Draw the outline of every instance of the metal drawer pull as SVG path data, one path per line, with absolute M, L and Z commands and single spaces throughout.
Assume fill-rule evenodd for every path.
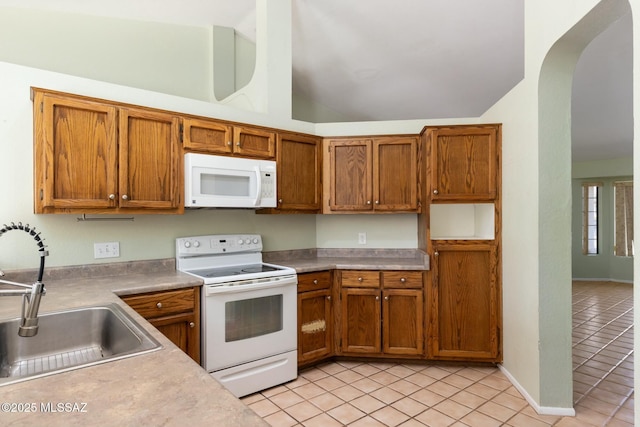
M 364 281 L 363 280 L 363 278 L 362 277 L 358 277 L 357 281 L 358 280 L 360 282 Z
M 316 279 L 314 279 L 313 282 L 313 284 L 317 285 L 318 284 L 318 280 Z
M 195 323 L 194 322 L 190 322 L 189 325 L 190 328 L 194 328 L 195 327 Z
M 406 282 L 406 278 L 402 277 L 400 280 L 400 282 L 405 283 Z
M 159 301 L 156 305 L 157 308 L 160 309 L 162 308 L 162 303 L 160 302 Z

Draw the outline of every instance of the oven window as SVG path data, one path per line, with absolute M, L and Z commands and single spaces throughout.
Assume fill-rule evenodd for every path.
M 228 196 L 247 197 L 249 196 L 250 183 L 250 176 L 239 176 L 216 174 L 210 174 L 202 173 L 200 176 L 200 182 L 201 194 L 206 195 Z
M 231 342 L 260 336 L 283 330 L 283 294 L 237 301 L 225 302 L 225 342 Z

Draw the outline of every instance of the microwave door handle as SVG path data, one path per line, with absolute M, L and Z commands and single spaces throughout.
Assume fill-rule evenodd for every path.
M 262 185 L 261 181 L 260 168 L 259 166 L 255 166 L 254 171 L 255 169 L 257 183 L 256 190 L 256 200 L 255 198 L 254 206 L 259 206 L 259 204 L 261 200 L 261 187 Z

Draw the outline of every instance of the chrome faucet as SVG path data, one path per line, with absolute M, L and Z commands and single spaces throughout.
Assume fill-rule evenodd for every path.
M 40 254 L 40 264 L 37 281 L 31 285 L 0 279 L 0 284 L 5 284 L 18 287 L 24 289 L 16 290 L 0 290 L 0 296 L 22 296 L 21 323 L 18 330 L 18 334 L 23 337 L 31 337 L 36 335 L 38 331 L 38 312 L 42 295 L 46 295 L 46 290 L 42 281 L 44 270 L 45 258 L 48 254 L 40 234 L 35 232 L 35 227 L 30 227 L 29 224 L 23 225 L 20 221 L 17 225 L 12 222 L 9 226 L 5 224 L 0 230 L 0 237 L 8 231 L 15 230 L 22 230 L 33 236 L 38 245 Z M 0 276 L 4 276 L 4 272 L 0 271 Z

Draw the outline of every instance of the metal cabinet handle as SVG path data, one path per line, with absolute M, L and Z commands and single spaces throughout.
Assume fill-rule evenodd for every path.
M 376 301 L 379 300 L 379 296 L 376 296 L 375 300 L 376 298 Z
M 238 147 L 242 146 L 241 145 L 240 142 L 237 142 L 236 145 Z
M 313 282 L 313 284 L 317 285 L 318 284 L 318 280 L 316 279 L 314 279 Z
M 376 200 L 375 203 L 377 205 L 379 205 L 379 200 Z
M 195 323 L 194 322 L 190 322 L 189 325 L 190 328 L 194 328 L 195 327 Z
M 434 191 L 433 189 L 433 194 L 437 195 L 438 194 L 439 194 L 438 190 L 436 188 Z
M 283 199 L 279 199 L 278 201 L 279 203 L 283 203 Z
M 111 200 L 115 200 L 115 194 L 109 194 L 108 198 Z
M 162 303 L 160 302 L 159 301 L 156 305 L 156 306 L 158 309 L 162 308 Z
M 369 205 L 371 204 L 371 201 L 369 200 L 367 200 L 366 204 Z
M 232 144 L 231 140 L 230 142 L 229 140 L 227 143 L 228 146 L 231 146 Z
M 364 281 L 363 280 L 363 278 L 362 277 L 358 277 L 357 281 L 358 280 L 360 282 Z
M 385 296 L 384 299 L 388 301 L 389 297 L 387 296 Z
M 331 300 L 331 296 L 327 296 L 327 298 L 326 296 L 327 300 Z
M 407 282 L 406 281 L 406 278 L 402 277 L 401 279 L 400 277 L 400 282 L 403 283 Z
M 437 252 L 436 250 L 434 253 L 434 256 L 438 256 L 439 254 L 438 250 Z
M 129 199 L 128 195 L 124 194 L 123 196 L 122 194 L 122 198 L 123 200 L 127 200 Z

